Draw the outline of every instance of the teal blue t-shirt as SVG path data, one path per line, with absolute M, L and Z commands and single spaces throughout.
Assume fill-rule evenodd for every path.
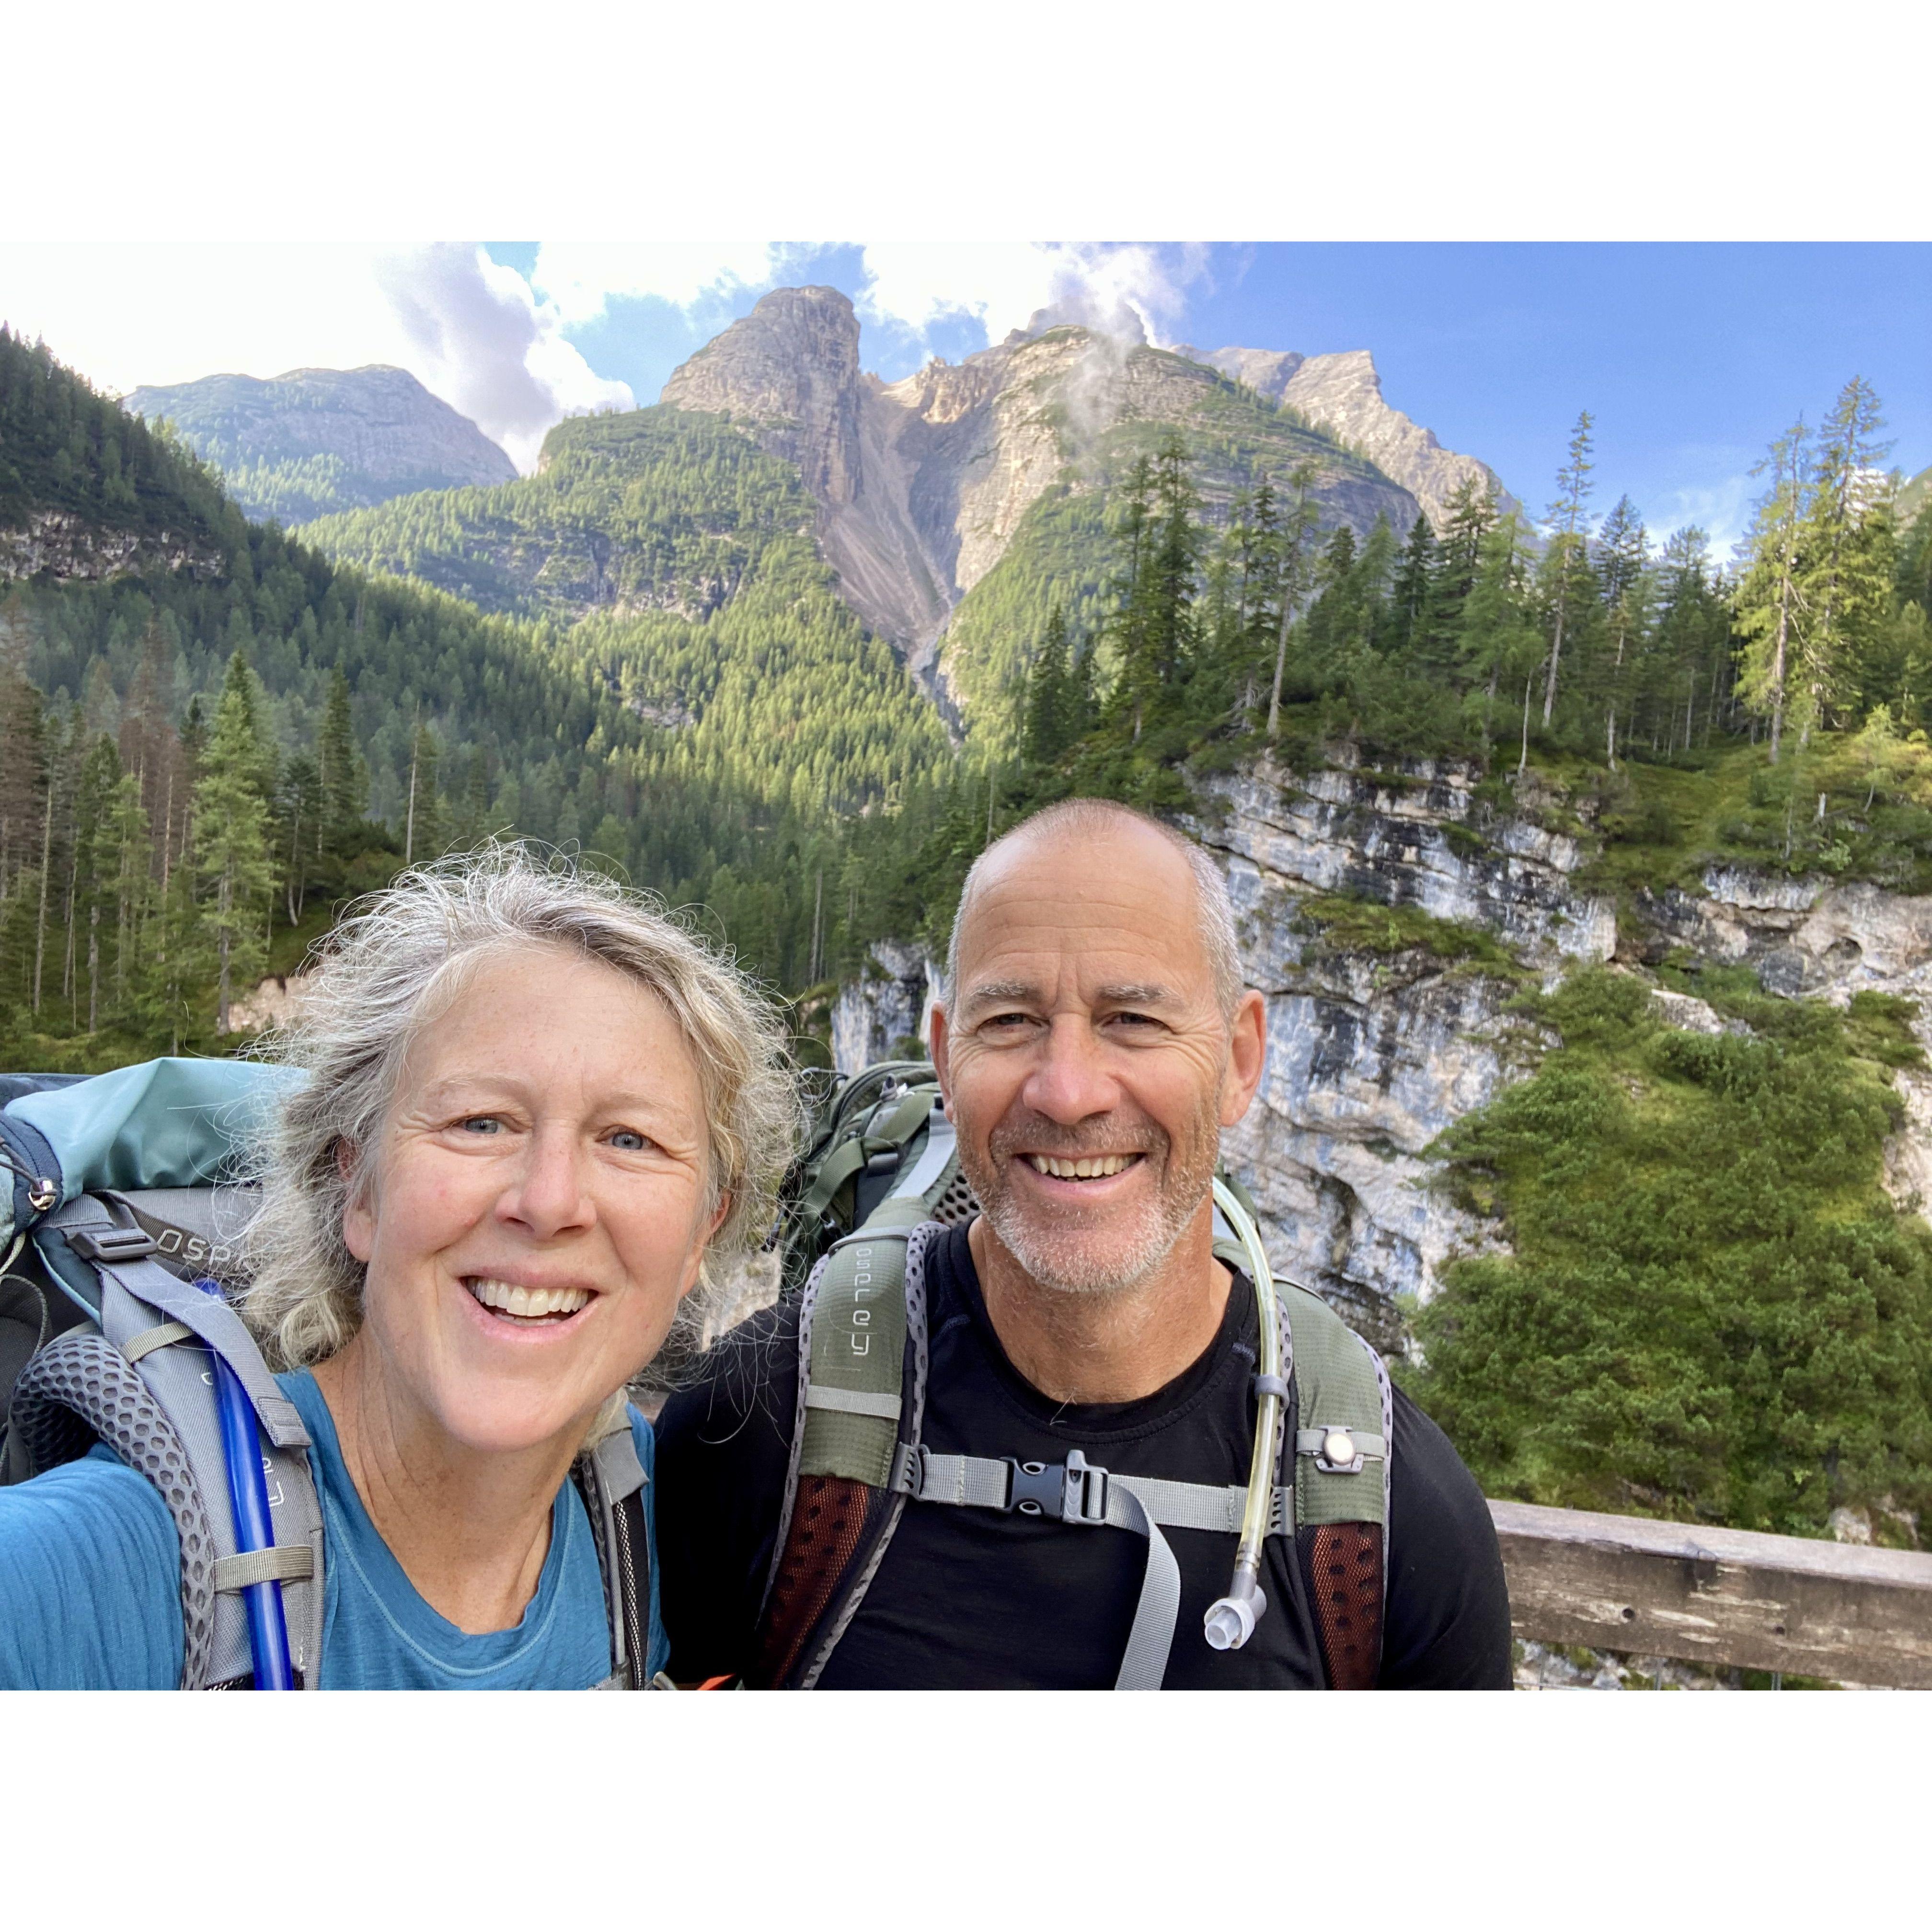
M 344 1466 L 332 1418 L 312 1376 L 302 1371 L 276 1378 L 307 1426 L 324 1518 L 325 1606 L 322 1688 L 586 1689 L 604 1680 L 610 1670 L 608 1624 L 590 1520 L 574 1483 L 565 1482 L 554 1506 L 551 1540 L 535 1594 L 514 1628 L 466 1634 L 423 1600 L 370 1522 Z M 158 1491 L 104 1447 L 0 1494 L 0 1688 L 172 1688 L 179 1683 L 184 1653 L 177 1531 Z M 659 1618 L 654 1520 L 649 1487 L 644 1496 L 650 1550 L 650 1671 L 662 1669 L 668 1653 Z M 653 1468 L 654 1442 L 649 1422 L 632 1409 L 633 1437 L 646 1474 Z

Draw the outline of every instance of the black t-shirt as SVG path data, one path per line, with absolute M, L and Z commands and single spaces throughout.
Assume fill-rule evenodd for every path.
M 1144 1573 L 1147 1543 L 1131 1532 L 916 1502 L 907 1504 L 870 1588 L 819 1680 L 824 1688 L 1112 1688 L 1124 1652 Z M 963 1226 L 926 1249 L 929 1366 L 923 1438 L 932 1450 L 1060 1463 L 1076 1447 L 1094 1464 L 1124 1472 L 1218 1486 L 1246 1484 L 1251 1454 L 1258 1318 L 1252 1288 L 1238 1278 L 1215 1340 L 1189 1369 L 1150 1396 L 1120 1404 L 1064 1405 L 1042 1396 L 1012 1367 L 989 1322 Z M 658 1422 L 655 1502 L 664 1618 L 672 1645 L 672 1676 L 685 1682 L 748 1670 L 781 1509 L 797 1386 L 796 1310 L 782 1306 L 753 1318 L 725 1340 L 706 1381 L 672 1397 Z M 1390 1567 L 1381 1684 L 1383 1688 L 1508 1688 L 1510 1682 L 1510 1619 L 1498 1547 L 1484 1496 L 1441 1432 L 1399 1390 L 1394 1398 Z M 1165 1529 L 1181 1572 L 1182 1599 L 1165 1680 L 1167 1688 L 1318 1688 L 1324 1678 L 1296 1556 L 1286 1538 L 1268 1538 L 1262 1577 L 1269 1606 L 1245 1648 L 1216 1652 L 1202 1636 L 1204 1613 L 1228 1588 L 1236 1544 L 1231 1532 Z

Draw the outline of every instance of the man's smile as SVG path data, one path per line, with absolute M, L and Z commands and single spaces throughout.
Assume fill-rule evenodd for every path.
M 1121 1172 L 1145 1158 L 1142 1152 L 1132 1152 L 1072 1157 L 1033 1153 L 1024 1154 L 1021 1157 L 1039 1174 L 1065 1180 L 1087 1180 L 1108 1178 Z

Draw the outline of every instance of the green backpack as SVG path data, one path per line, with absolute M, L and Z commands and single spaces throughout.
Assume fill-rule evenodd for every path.
M 909 1502 L 988 1508 L 1136 1533 L 1148 1540 L 1147 1577 L 1115 1688 L 1160 1688 L 1178 1612 L 1178 1576 L 1162 1526 L 1239 1532 L 1247 1485 L 1236 1480 L 1225 1489 L 1118 1474 L 1088 1464 L 1076 1449 L 1062 1466 L 934 1454 L 921 1442 L 927 1364 L 922 1262 L 930 1240 L 976 1212 L 932 1066 L 920 1061 L 877 1064 L 832 1086 L 818 1108 L 811 1143 L 788 1189 L 780 1292 L 799 1304 L 800 1382 L 777 1549 L 765 1590 L 752 1681 L 775 1688 L 812 1688 L 856 1611 Z M 1370 1688 L 1379 1668 L 1387 1564 L 1391 1392 L 1382 1359 L 1312 1291 L 1279 1282 L 1280 1363 L 1288 1387 L 1269 1533 L 1293 1542 L 1330 1688 Z M 1216 1256 L 1244 1276 L 1250 1265 L 1234 1228 L 1217 1208 Z M 1252 1216 L 1252 1202 L 1230 1181 L 1238 1206 Z

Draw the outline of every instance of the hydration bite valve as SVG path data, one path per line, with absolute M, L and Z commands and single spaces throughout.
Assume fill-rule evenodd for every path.
M 1208 1611 L 1204 1621 L 1204 1636 L 1208 1646 L 1219 1652 L 1244 1647 L 1267 1607 L 1267 1597 L 1252 1575 L 1238 1575 L 1231 1594 L 1216 1601 Z

